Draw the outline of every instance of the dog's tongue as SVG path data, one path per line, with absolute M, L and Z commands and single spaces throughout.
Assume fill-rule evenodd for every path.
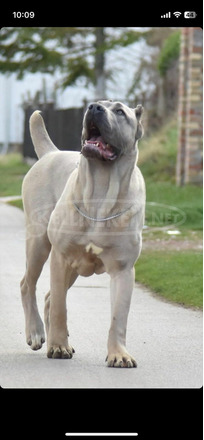
M 85 141 L 84 147 L 83 148 L 84 152 L 87 157 L 94 157 L 95 154 L 97 157 L 101 156 L 105 159 L 107 159 L 111 160 L 115 159 L 115 155 L 113 151 L 113 150 L 109 144 L 106 144 L 101 136 L 94 136 L 89 139 L 90 140 Z
M 104 140 L 103 142 L 102 136 L 93 136 L 87 141 L 85 142 L 90 143 L 96 144 L 94 143 L 100 143 L 105 145 Z

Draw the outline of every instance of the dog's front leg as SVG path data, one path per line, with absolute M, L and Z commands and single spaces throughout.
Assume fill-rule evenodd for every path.
M 69 267 L 66 262 L 62 255 L 53 249 L 52 248 L 51 255 L 50 269 L 51 275 L 51 281 L 49 313 L 48 340 L 48 345 L 47 356 L 50 358 L 71 358 L 74 351 L 72 347 L 68 343 L 67 315 L 66 306 L 66 295 L 70 277 L 71 274 L 69 270 Z
M 109 331 L 107 365 L 110 367 L 136 367 L 137 365 L 135 359 L 127 352 L 126 347 L 126 332 L 127 322 L 129 310 L 133 288 L 134 282 L 134 269 L 128 269 L 121 271 L 116 274 L 112 274 L 111 279 L 111 326 Z

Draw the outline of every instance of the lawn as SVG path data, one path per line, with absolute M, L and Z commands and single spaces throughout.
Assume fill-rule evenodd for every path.
M 20 195 L 21 193 L 22 180 L 25 175 L 30 168 L 27 164 L 23 162 L 21 154 L 9 154 L 4 156 L 0 156 L 0 197 L 7 196 Z
M 27 164 L 23 162 L 21 154 L 9 154 L 4 156 L 0 156 L 0 197 L 4 197 L 17 195 L 21 195 L 22 181 L 27 172 L 31 168 Z M 10 202 L 11 204 L 16 206 L 22 209 L 22 203 L 21 199 L 16 201 Z
M 145 178 L 147 202 L 146 211 L 146 224 L 153 227 L 164 226 L 178 226 L 182 229 L 202 230 L 203 226 L 203 188 L 195 185 L 186 185 L 182 187 L 176 186 L 175 181 L 176 158 L 177 152 L 177 122 L 174 120 L 169 122 L 149 138 L 145 138 L 140 142 L 139 147 L 140 152 L 138 164 Z
M 137 281 L 151 288 L 152 290 L 166 299 L 187 306 L 191 306 L 201 308 L 203 303 L 202 287 L 203 285 L 203 270 L 202 253 L 194 251 L 160 251 L 156 252 L 152 251 L 147 251 L 142 253 L 140 258 L 136 264 L 136 281 Z
M 145 178 L 147 197 L 145 223 L 146 227 L 144 237 L 145 247 L 136 265 L 136 281 L 147 286 L 159 295 L 171 301 L 188 306 L 201 308 L 203 301 L 203 280 L 202 251 L 193 249 L 193 241 L 202 239 L 203 217 L 203 191 L 201 187 L 194 185 L 176 186 L 175 177 L 177 146 L 177 122 L 174 120 L 169 122 L 149 138 L 144 138 L 139 145 L 140 152 L 138 164 Z M 177 242 L 178 248 L 182 248 L 182 242 L 187 239 L 192 242 L 192 249 L 185 250 L 172 250 L 170 244 L 174 240 L 174 249 Z M 167 235 L 168 231 L 178 230 L 179 236 L 175 235 L 172 239 Z M 148 239 L 152 241 L 148 250 Z M 158 248 L 161 241 L 166 244 Z
M 190 185 L 186 185 L 182 187 L 177 187 L 174 183 L 158 181 L 158 183 L 152 182 L 147 178 L 146 181 L 147 201 L 146 210 L 146 224 L 150 226 L 156 226 L 154 227 L 163 226 L 178 227 L 182 230 L 187 229 L 202 230 L 203 226 L 203 192 L 201 187 Z

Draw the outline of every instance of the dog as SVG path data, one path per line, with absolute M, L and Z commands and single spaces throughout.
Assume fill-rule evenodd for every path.
M 79 275 L 87 277 L 95 273 L 100 274 L 107 272 L 110 276 L 111 306 L 111 323 L 107 345 L 108 351 L 106 360 L 109 367 L 137 367 L 136 361 L 126 348 L 126 329 L 129 310 L 134 283 L 134 265 L 140 254 L 142 245 L 142 231 L 144 223 L 145 201 L 145 185 L 143 177 L 137 165 L 138 149 L 138 140 L 144 135 L 141 120 L 143 108 L 140 104 L 134 109 L 130 108 L 122 103 L 103 100 L 89 104 L 83 120 L 81 152 L 71 151 L 60 151 L 52 142 L 46 130 L 43 119 L 39 111 L 35 111 L 30 117 L 30 132 L 34 147 L 39 159 L 24 178 L 22 191 L 26 228 L 26 271 L 21 283 L 21 294 L 25 317 L 26 339 L 32 350 L 39 350 L 45 341 L 44 326 L 38 311 L 35 291 L 37 282 L 45 262 L 50 254 L 50 290 L 46 296 L 44 318 L 47 336 L 47 358 L 72 358 L 74 350 L 68 341 L 66 294 Z

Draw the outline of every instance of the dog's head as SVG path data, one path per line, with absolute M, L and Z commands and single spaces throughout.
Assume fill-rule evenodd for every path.
M 134 110 L 119 102 L 101 101 L 91 103 L 85 114 L 83 122 L 82 139 L 82 148 L 81 153 L 88 158 L 96 158 L 107 161 L 113 161 L 122 155 L 127 153 L 128 151 L 136 149 L 137 140 L 141 138 L 143 133 L 143 129 L 141 123 L 141 117 L 143 110 L 142 105 L 138 105 Z

